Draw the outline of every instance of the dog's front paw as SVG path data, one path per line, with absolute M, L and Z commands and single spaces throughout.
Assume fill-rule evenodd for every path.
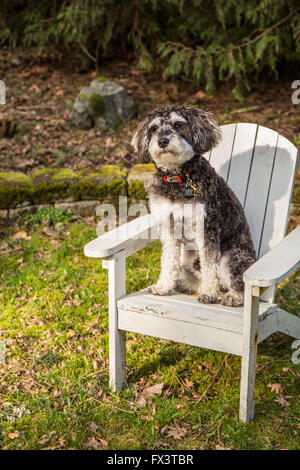
M 211 293 L 209 294 L 200 294 L 198 298 L 198 301 L 201 303 L 207 304 L 216 303 L 218 302 L 218 293 Z
M 237 307 L 242 306 L 244 302 L 244 297 L 242 292 L 238 292 L 230 291 L 228 293 L 224 294 L 221 298 L 221 304 L 226 305 L 224 306 Z
M 149 290 L 152 294 L 157 295 L 159 295 L 164 296 L 169 294 L 172 292 L 173 288 L 172 286 L 165 286 L 159 283 L 157 283 L 157 284 L 150 287 L 149 286 Z
M 197 293 L 197 287 L 198 287 L 195 283 L 194 285 L 191 283 L 186 282 L 183 280 L 177 280 L 176 283 L 176 289 L 180 292 L 191 295 Z

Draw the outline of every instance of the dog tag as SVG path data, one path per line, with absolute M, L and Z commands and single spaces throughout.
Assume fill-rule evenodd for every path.
M 184 190 L 184 196 L 187 197 L 193 197 L 195 195 L 196 191 L 195 192 L 195 187 L 191 186 L 186 186 Z

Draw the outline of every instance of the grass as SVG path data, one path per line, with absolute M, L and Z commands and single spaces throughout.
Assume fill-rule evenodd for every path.
M 127 366 L 128 387 L 118 393 L 111 393 L 108 386 L 108 331 L 107 274 L 99 260 L 84 258 L 83 245 L 96 236 L 94 222 L 46 213 L 27 220 L 27 225 L 16 229 L 22 234 L 17 238 L 8 233 L 0 245 L 0 334 L 5 343 L 6 358 L 0 366 L 0 447 L 7 449 L 85 449 L 89 448 L 124 449 L 298 449 L 300 424 L 299 379 L 299 365 L 292 363 L 291 338 L 276 333 L 259 347 L 256 394 L 256 419 L 247 425 L 238 421 L 240 358 L 230 355 L 183 345 L 131 333 L 127 335 Z M 127 287 L 129 293 L 142 288 L 156 281 L 159 273 L 160 246 L 157 242 L 127 260 Z M 277 301 L 293 313 L 299 314 L 299 272 L 280 287 Z M 51 231 L 45 231 L 44 224 L 51 222 Z

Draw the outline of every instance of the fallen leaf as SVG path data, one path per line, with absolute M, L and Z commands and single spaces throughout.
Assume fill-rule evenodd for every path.
M 278 397 L 273 400 L 281 406 L 284 407 L 290 406 L 289 405 L 288 399 L 287 401 L 286 398 L 282 396 Z
M 97 432 L 98 428 L 98 426 L 95 422 L 91 422 L 90 424 L 90 428 L 92 431 L 93 432 Z
M 267 385 L 270 389 L 271 387 L 271 392 L 274 392 L 274 390 L 276 394 L 280 393 L 282 390 L 282 386 L 278 383 L 272 384 L 270 383 Z
M 30 237 L 25 231 L 20 231 L 11 236 L 12 240 L 17 240 L 22 239 L 29 240 L 31 239 L 31 235 Z
M 138 398 L 135 403 L 134 402 L 135 407 L 139 408 L 143 408 L 146 404 L 146 399 L 142 396 Z
M 206 93 L 201 90 L 199 90 L 199 91 L 195 93 L 192 97 L 192 102 L 196 103 L 203 100 L 208 97 L 207 96 Z
M 55 229 L 54 231 L 51 227 L 47 226 L 45 226 L 43 229 L 43 233 L 50 237 L 52 237 L 56 235 Z
M 87 441 L 86 446 L 93 449 L 97 449 L 108 446 L 108 444 L 107 440 L 101 437 L 96 437 L 98 438 L 92 437 Z
M 156 384 L 150 387 L 145 388 L 142 393 L 142 396 L 147 399 L 151 398 L 156 394 L 157 394 L 161 392 L 163 387 L 163 383 L 158 383 L 160 384 Z
M 14 431 L 16 432 L 12 432 L 8 434 L 8 437 L 11 439 L 15 439 L 19 437 L 20 435 L 18 431 Z
M 186 378 L 184 383 L 187 388 L 191 388 L 194 384 L 194 382 L 187 379 Z

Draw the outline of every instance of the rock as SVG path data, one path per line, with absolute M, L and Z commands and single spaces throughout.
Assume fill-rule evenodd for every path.
M 20 59 L 16 56 L 15 56 L 11 58 L 10 61 L 11 64 L 16 67 L 20 65 L 21 65 L 21 63 Z
M 108 80 L 103 77 L 99 77 L 91 82 L 89 87 L 83 88 L 78 95 L 74 103 L 70 118 L 73 124 L 78 127 L 85 129 L 93 127 L 101 129 L 114 128 L 123 123 L 131 119 L 136 113 L 136 107 L 134 101 L 127 93 L 124 87 L 114 82 Z
M 127 179 L 128 183 L 128 195 L 132 198 L 138 200 L 147 198 L 147 194 L 153 182 L 153 178 L 156 170 L 154 164 L 137 164 L 129 171 Z
M 79 172 L 80 178 L 80 183 L 77 187 L 77 191 L 73 190 L 76 195 L 76 199 L 88 200 L 103 199 L 109 199 L 118 198 L 118 196 L 123 196 L 127 194 L 126 187 L 126 171 L 117 165 L 105 165 L 94 170 L 92 169 L 85 169 Z
M 24 216 L 24 215 L 29 214 L 35 213 L 39 208 L 48 208 L 52 206 L 45 204 L 40 204 L 42 205 L 37 205 L 21 206 L 21 205 L 13 209 L 11 207 L 8 211 L 8 215 L 9 219 L 13 219 Z
M 71 169 L 63 168 L 61 169 L 44 169 L 35 171 L 32 176 L 34 191 L 32 195 L 32 199 L 35 204 L 44 203 L 51 203 L 62 199 L 73 198 L 69 200 L 75 200 L 73 189 L 76 188 L 79 180 L 78 176 Z
M 96 208 L 102 203 L 98 200 L 90 200 L 88 201 L 80 201 L 68 203 L 55 203 L 54 207 L 58 209 L 65 210 L 69 210 L 83 217 L 88 216 L 96 215 Z
M 0 172 L 0 209 L 6 209 L 9 207 L 14 207 L 26 201 L 31 201 L 33 190 L 33 185 L 32 181 L 30 177 L 20 172 Z

